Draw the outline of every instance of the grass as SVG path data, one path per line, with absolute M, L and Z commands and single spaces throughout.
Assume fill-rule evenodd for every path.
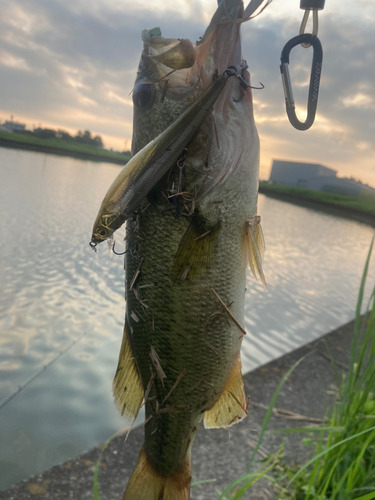
M 131 428 L 132 427 L 124 427 L 124 428 L 117 431 L 105 442 L 101 448 L 101 451 L 97 460 L 94 471 L 93 484 L 93 500 L 100 500 L 99 490 L 98 483 L 99 468 L 101 464 L 105 450 L 112 440 L 118 436 L 126 431 L 130 432 Z
M 0 139 L 15 142 L 26 145 L 39 147 L 41 151 L 44 148 L 53 148 L 67 152 L 91 155 L 100 158 L 105 158 L 109 160 L 124 160 L 124 163 L 130 159 L 130 156 L 119 153 L 113 152 L 93 146 L 68 141 L 60 139 L 42 139 L 35 137 L 24 135 L 5 132 L 0 130 Z
M 283 459 L 283 444 L 276 453 L 269 456 L 255 473 L 249 474 L 232 482 L 225 491 L 220 494 L 217 500 L 239 500 L 256 481 L 266 476 L 273 484 L 275 490 L 278 494 L 278 500 L 370 500 L 375 499 L 375 401 L 374 397 L 375 379 L 375 288 L 373 291 L 364 316 L 361 315 L 363 304 L 365 286 L 373 244 L 372 241 L 361 282 L 357 305 L 351 353 L 350 372 L 341 381 L 334 365 L 338 386 L 338 395 L 327 426 L 316 428 L 288 429 L 284 431 L 265 431 L 278 395 L 288 376 L 302 360 L 292 367 L 281 381 L 272 399 L 263 423 L 257 446 L 250 460 L 251 464 L 266 432 L 288 433 L 293 432 L 306 433 L 317 432 L 321 435 L 316 443 L 310 438 L 304 438 L 304 442 L 313 443 L 315 448 L 313 457 L 301 465 L 288 466 Z
M 291 197 L 320 202 L 327 203 L 332 205 L 344 207 L 350 209 L 358 210 L 365 213 L 375 214 L 375 199 L 363 197 L 358 198 L 320 191 L 316 191 L 312 190 L 275 184 L 269 184 L 266 182 L 259 182 L 259 192 L 264 193 L 290 195 Z

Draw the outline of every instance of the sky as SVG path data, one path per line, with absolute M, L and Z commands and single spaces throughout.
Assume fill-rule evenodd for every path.
M 215 0 L 49 0 L 0 0 L 0 122 L 12 118 L 28 125 L 63 129 L 73 133 L 84 128 L 101 135 L 107 148 L 129 151 L 132 131 L 132 101 L 130 95 L 142 49 L 141 30 L 160 26 L 164 37 L 187 38 L 195 41 L 202 35 L 216 7 Z M 298 34 L 303 12 L 299 7 L 299 0 L 273 0 L 270 6 L 258 17 L 242 25 L 243 58 L 248 62 L 253 85 L 263 82 L 265 89 L 253 91 L 255 117 L 261 141 L 261 179 L 268 179 L 273 158 L 320 163 L 337 170 L 339 176 L 354 177 L 375 187 L 375 0 L 326 0 L 325 8 L 319 15 L 319 37 L 323 46 L 324 56 L 317 117 L 312 129 L 303 132 L 295 130 L 287 119 L 279 67 L 281 50 L 287 41 Z M 310 73 L 312 50 L 296 46 L 291 56 L 290 68 L 298 116 L 304 117 Z

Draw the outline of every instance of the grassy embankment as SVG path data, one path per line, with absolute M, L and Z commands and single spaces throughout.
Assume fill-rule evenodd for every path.
M 337 382 L 335 403 L 333 409 L 327 411 L 327 424 L 320 426 L 311 426 L 280 430 L 266 430 L 278 395 L 290 374 L 304 358 L 300 359 L 283 378 L 273 396 L 262 426 L 257 444 L 250 461 L 250 466 L 260 446 L 265 433 L 300 433 L 308 437 L 303 439 L 304 443 L 312 445 L 312 457 L 302 464 L 287 465 L 283 459 L 284 448 L 282 443 L 277 452 L 268 456 L 257 471 L 249 473 L 233 482 L 225 491 L 220 494 L 217 500 L 240 500 L 257 481 L 266 477 L 273 486 L 278 500 L 375 500 L 375 299 L 375 287 L 373 291 L 364 316 L 360 315 L 364 305 L 364 292 L 374 240 L 370 248 L 362 279 L 358 297 L 349 371 L 345 376 L 339 373 L 329 351 Z M 318 440 L 311 439 L 314 434 L 319 436 Z
M 292 202 L 295 200 L 312 202 L 324 206 L 342 207 L 347 211 L 352 211 L 357 213 L 361 213 L 375 215 L 375 199 L 373 199 L 362 197 L 357 198 L 338 194 L 325 192 L 274 184 L 269 184 L 266 182 L 260 182 L 259 187 L 259 193 L 268 194 Z
M 113 152 L 93 146 L 57 139 L 42 139 L 34 137 L 0 131 L 0 146 L 48 153 L 65 156 L 69 156 L 81 159 L 87 159 L 95 161 L 103 161 L 120 164 L 124 165 L 130 158 L 130 156 L 120 153 Z

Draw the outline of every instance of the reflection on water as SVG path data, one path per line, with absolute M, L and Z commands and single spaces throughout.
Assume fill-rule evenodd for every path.
M 355 307 L 361 276 L 368 251 L 374 232 L 372 228 L 353 221 L 339 218 L 322 212 L 301 207 L 260 195 L 258 212 L 261 213 L 267 248 L 264 270 L 268 284 L 268 293 L 258 284 L 254 286 L 254 280 L 248 276 L 248 286 L 245 317 L 245 324 L 249 334 L 244 340 L 243 364 L 246 371 L 273 357 L 277 357 L 345 323 L 354 317 Z M 370 279 L 368 290 L 374 283 L 374 258 L 369 273 Z
M 121 341 L 124 313 L 124 273 L 121 257 L 110 261 L 104 244 L 95 255 L 88 246 L 93 221 L 103 196 L 120 168 L 115 166 L 0 148 L 0 223 L 1 233 L 0 244 L 2 293 L 0 303 L 0 402 L 45 365 L 74 339 L 87 332 L 86 337 L 24 391 L 0 411 L 0 488 L 4 488 L 67 459 L 105 440 L 115 431 L 127 424 L 113 406 L 111 385 Z M 267 247 L 264 269 L 268 284 L 268 293 L 249 276 L 246 303 L 246 327 L 249 333 L 244 339 L 243 358 L 244 369 L 249 370 L 299 346 L 352 318 L 361 274 L 374 230 L 364 225 L 261 196 L 259 206 Z

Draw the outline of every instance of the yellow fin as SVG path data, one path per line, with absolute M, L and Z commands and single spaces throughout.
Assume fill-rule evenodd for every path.
M 142 447 L 136 467 L 129 481 L 122 500 L 189 500 L 190 496 L 190 485 L 191 481 L 190 464 L 189 459 L 185 464 L 181 471 L 172 475 L 161 475 L 152 468 L 148 461 L 144 447 Z
M 209 268 L 214 255 L 217 240 L 217 236 L 220 225 L 220 223 L 210 228 L 199 225 L 198 220 L 192 220 L 182 239 L 176 254 L 172 269 L 172 273 L 177 279 L 182 281 L 197 277 L 203 271 Z
M 267 290 L 266 282 L 262 267 L 262 263 L 265 250 L 265 245 L 263 233 L 260 223 L 260 216 L 254 216 L 246 222 L 246 242 L 249 266 L 252 273 L 256 280 L 260 279 L 266 290 Z
M 247 415 L 243 381 L 241 371 L 241 364 L 240 357 L 238 356 L 229 378 L 223 391 L 219 399 L 211 409 L 205 412 L 204 421 L 204 426 L 207 428 L 217 428 L 224 427 L 226 428 L 242 420 Z
M 144 396 L 144 392 L 138 370 L 133 354 L 126 326 L 125 325 L 122 343 L 120 352 L 117 370 L 113 382 L 113 390 L 115 403 L 121 414 L 131 419 L 135 419 L 141 406 Z

